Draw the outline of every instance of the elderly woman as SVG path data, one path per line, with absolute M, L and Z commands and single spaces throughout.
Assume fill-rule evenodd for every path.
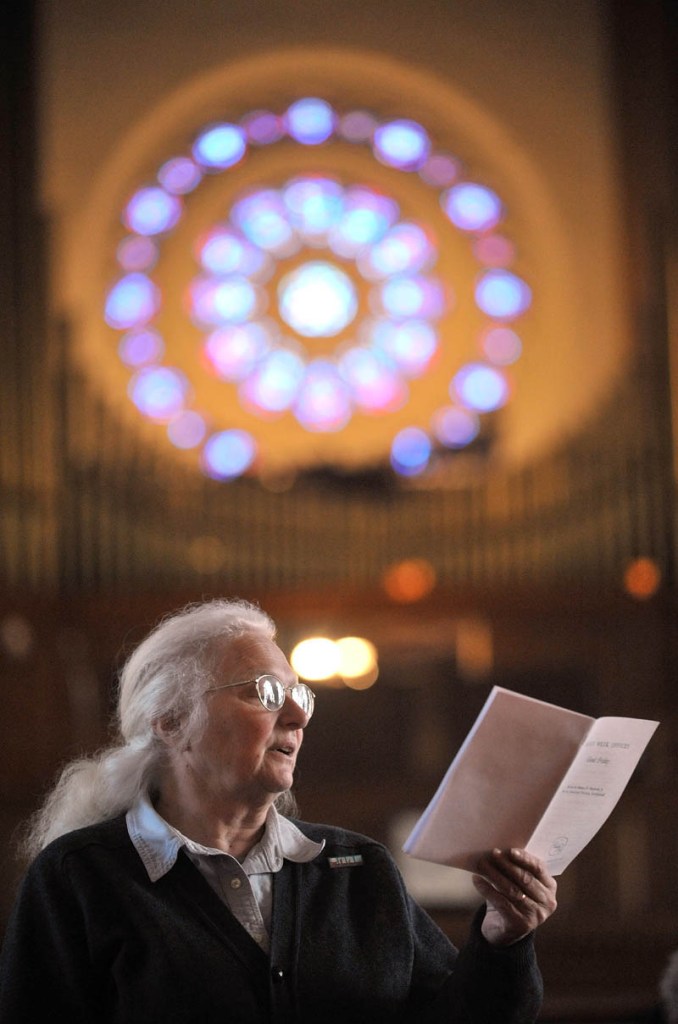
M 298 752 L 314 709 L 314 694 L 295 674 L 275 640 L 275 625 L 260 609 L 243 601 L 213 601 L 189 607 L 162 622 L 133 653 L 122 673 L 119 694 L 120 743 L 94 758 L 69 765 L 28 832 L 25 851 L 34 857 L 22 885 L 5 940 L 1 973 L 0 1022 L 11 1024 L 45 1019 L 71 1022 L 308 1022 L 425 1021 L 524 1024 L 537 1018 L 542 985 L 533 950 L 532 932 L 555 908 L 555 882 L 537 859 L 518 850 L 488 852 L 474 881 L 486 903 L 472 924 L 469 942 L 459 952 L 408 895 L 388 850 L 370 838 L 333 827 L 293 820 L 294 802 L 290 794 Z

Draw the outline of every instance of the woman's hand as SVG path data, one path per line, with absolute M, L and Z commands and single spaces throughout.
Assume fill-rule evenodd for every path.
M 482 926 L 482 933 L 487 941 L 495 945 L 509 945 L 519 940 L 544 922 L 556 908 L 556 882 L 540 859 L 521 849 L 512 848 L 508 850 L 494 850 L 480 858 L 473 880 L 476 889 L 485 900 L 487 907 Z

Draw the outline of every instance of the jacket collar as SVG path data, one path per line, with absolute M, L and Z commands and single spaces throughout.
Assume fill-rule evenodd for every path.
M 185 848 L 187 853 L 202 856 L 230 856 L 221 850 L 204 846 L 183 835 L 158 814 L 147 795 L 143 795 L 127 813 L 126 822 L 129 836 L 143 863 L 151 881 L 155 882 L 166 874 L 173 866 L 181 849 Z M 260 841 L 249 852 L 241 865 L 248 875 L 279 871 L 285 859 L 299 863 L 307 862 L 318 856 L 324 847 L 325 841 L 316 842 L 308 838 L 288 819 L 279 814 L 275 807 L 271 806 L 267 815 L 265 831 Z

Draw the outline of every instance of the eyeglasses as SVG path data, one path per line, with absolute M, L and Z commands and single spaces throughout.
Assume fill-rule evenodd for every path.
M 269 712 L 279 711 L 284 705 L 288 691 L 294 702 L 299 706 L 309 720 L 313 714 L 315 697 L 312 690 L 304 683 L 298 682 L 286 687 L 276 676 L 269 674 L 264 674 L 252 679 L 208 688 L 205 692 L 211 692 L 222 689 L 243 686 L 255 683 L 256 691 L 261 704 Z

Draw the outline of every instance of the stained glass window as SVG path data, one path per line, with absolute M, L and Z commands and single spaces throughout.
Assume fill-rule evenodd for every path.
M 532 307 L 532 288 L 514 270 L 517 249 L 506 231 L 506 208 L 497 191 L 466 172 L 462 159 L 436 145 L 434 129 L 410 118 L 384 118 L 368 108 L 342 110 L 320 96 L 302 96 L 284 109 L 254 109 L 233 120 L 199 127 L 183 152 L 166 156 L 153 182 L 139 182 L 119 214 L 125 233 L 114 249 L 118 272 L 105 297 L 103 319 L 117 333 L 118 357 L 130 373 L 128 395 L 141 414 L 164 426 L 174 447 L 198 453 L 202 470 L 216 479 L 230 480 L 266 463 L 267 453 L 254 424 L 285 416 L 311 435 L 338 433 L 361 415 L 385 421 L 398 411 L 390 441 L 390 462 L 395 472 L 408 478 L 426 472 L 437 449 L 458 449 L 472 443 L 482 429 L 482 417 L 509 402 L 513 388 L 505 370 L 521 357 L 522 341 L 516 321 Z M 170 336 L 160 326 L 165 297 L 156 274 L 165 246 L 203 183 L 255 159 L 257 152 L 280 143 L 305 147 L 357 146 L 365 148 L 384 174 L 415 174 L 420 188 L 433 191 L 440 216 L 425 223 L 407 211 L 397 193 L 367 180 L 349 180 L 324 170 L 251 185 L 233 193 L 221 218 L 193 240 L 194 272 L 183 297 L 192 331 L 197 332 L 195 367 L 224 389 L 225 421 L 234 403 L 252 419 L 252 430 L 242 429 L 240 416 L 225 430 L 201 404 L 200 390 L 188 369 L 172 365 Z M 455 339 L 446 326 L 458 300 L 475 311 L 477 357 L 470 361 L 463 345 L 454 371 L 444 381 L 437 409 L 413 412 L 411 426 L 401 427 L 418 381 L 433 373 Z M 441 271 L 441 239 L 452 230 L 461 237 L 477 269 L 470 295 L 456 293 L 462 286 Z

